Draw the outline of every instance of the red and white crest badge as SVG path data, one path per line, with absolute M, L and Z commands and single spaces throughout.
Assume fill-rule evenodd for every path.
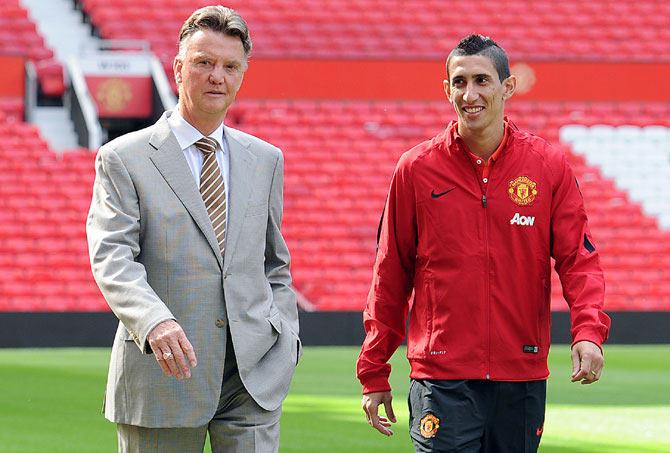
M 420 431 L 421 435 L 425 438 L 433 438 L 436 434 L 438 430 L 440 421 L 437 417 L 432 414 L 428 414 L 422 418 L 420 424 Z
M 508 192 L 511 200 L 519 206 L 527 206 L 533 202 L 538 193 L 537 188 L 536 189 L 537 183 L 526 176 L 520 176 L 509 182 Z

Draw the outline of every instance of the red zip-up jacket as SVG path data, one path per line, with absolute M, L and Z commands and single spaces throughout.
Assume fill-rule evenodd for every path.
M 587 340 L 600 346 L 608 336 L 610 319 L 604 312 L 604 278 L 588 227 L 582 196 L 565 155 L 540 138 L 519 130 L 509 121 L 507 128 L 507 138 L 490 169 L 487 184 L 482 181 L 464 143 L 455 133 L 456 122 L 452 122 L 442 133 L 408 151 L 400 158 L 393 176 L 382 222 L 372 284 L 364 313 L 366 336 L 357 364 L 357 373 L 365 393 L 390 390 L 388 360 L 404 339 L 408 312 L 407 356 L 411 365 L 410 377 L 414 379 L 472 379 L 504 381 L 544 380 L 548 377 L 547 357 L 550 341 L 550 260 L 552 256 L 570 309 L 572 342 Z

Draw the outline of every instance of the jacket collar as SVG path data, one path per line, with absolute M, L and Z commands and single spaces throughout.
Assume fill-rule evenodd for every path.
M 451 120 L 448 124 L 444 131 L 443 131 L 436 137 L 437 141 L 444 144 L 445 148 L 449 153 L 453 152 L 461 147 L 467 151 L 467 148 L 461 137 L 458 135 L 457 130 L 458 120 Z M 507 123 L 508 131 L 506 142 L 498 158 L 502 157 L 510 151 L 515 138 L 519 133 L 519 127 L 505 115 L 504 120 Z

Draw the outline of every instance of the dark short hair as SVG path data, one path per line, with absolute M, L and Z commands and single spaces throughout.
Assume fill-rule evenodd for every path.
M 472 34 L 463 38 L 458 44 L 450 53 L 447 59 L 447 73 L 448 71 L 449 63 L 452 57 L 476 55 L 481 55 L 490 59 L 495 67 L 501 82 L 510 77 L 510 70 L 508 57 L 503 48 L 499 46 L 496 42 L 489 37 L 477 34 Z
M 179 34 L 179 55 L 183 57 L 185 51 L 184 44 L 195 33 L 200 30 L 210 30 L 222 33 L 229 36 L 238 37 L 241 41 L 243 45 L 245 56 L 248 56 L 252 48 L 252 43 L 247 25 L 243 18 L 234 10 L 223 6 L 218 5 L 216 6 L 207 6 L 194 11 L 181 27 Z

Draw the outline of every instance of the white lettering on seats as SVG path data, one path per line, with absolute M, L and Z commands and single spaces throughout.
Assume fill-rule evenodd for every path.
M 510 224 L 513 225 L 529 226 L 533 226 L 535 220 L 535 216 L 523 216 L 518 213 L 515 213 L 514 217 L 510 220 Z

